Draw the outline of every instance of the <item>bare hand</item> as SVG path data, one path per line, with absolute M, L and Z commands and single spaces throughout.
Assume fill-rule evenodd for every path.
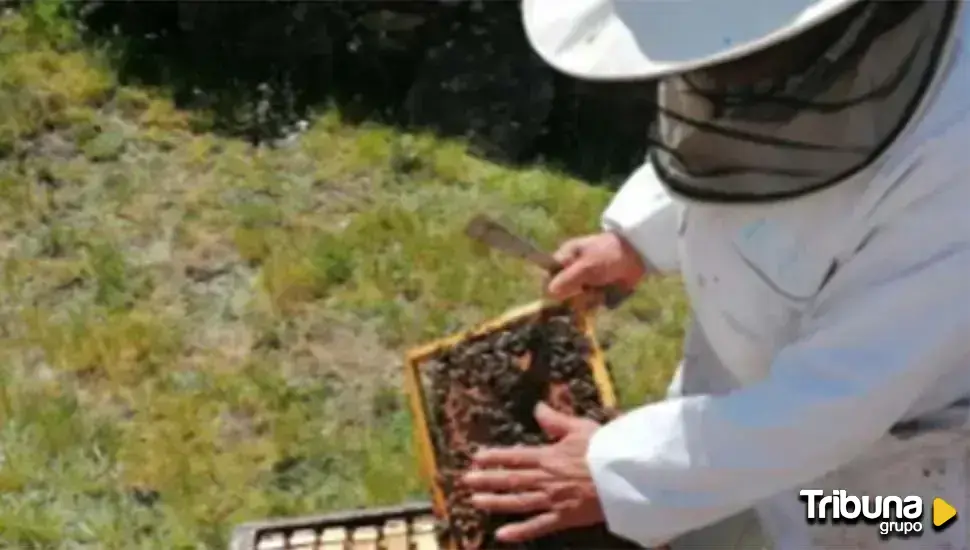
M 536 419 L 545 432 L 556 441 L 553 445 L 481 450 L 474 458 L 475 469 L 466 474 L 463 479 L 464 485 L 473 491 L 472 504 L 483 511 L 505 514 L 533 514 L 529 519 L 507 525 L 497 531 L 496 538 L 505 542 L 523 542 L 571 528 L 591 526 L 604 522 L 604 516 L 586 460 L 590 439 L 600 425 L 590 420 L 567 415 L 556 411 L 543 402 L 536 407 Z
M 546 292 L 554 299 L 561 300 L 572 297 L 587 288 L 604 286 L 610 284 L 617 284 L 626 289 L 634 288 L 647 271 L 646 267 L 637 251 L 619 235 L 611 232 L 605 232 L 568 240 L 554 253 L 554 257 L 564 268 L 547 283 Z

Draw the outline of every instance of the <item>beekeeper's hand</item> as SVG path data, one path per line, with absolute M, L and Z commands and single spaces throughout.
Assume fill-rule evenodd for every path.
M 616 284 L 631 291 L 648 271 L 637 251 L 618 234 L 611 232 L 603 232 L 566 241 L 554 254 L 555 258 L 564 268 L 548 281 L 546 291 L 552 299 L 562 300 L 575 295 L 586 289 L 611 284 Z
M 520 543 L 569 529 L 600 524 L 606 521 L 586 458 L 591 438 L 600 425 L 590 420 L 561 413 L 540 402 L 535 411 L 535 419 L 554 443 L 540 446 L 481 449 L 473 456 L 474 468 L 463 476 L 462 485 L 472 491 L 471 502 L 478 509 L 489 513 L 522 515 L 526 517 L 501 527 L 494 535 L 502 542 Z

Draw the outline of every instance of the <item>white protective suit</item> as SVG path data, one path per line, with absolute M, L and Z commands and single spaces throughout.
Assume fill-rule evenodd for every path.
M 604 214 L 604 227 L 620 232 L 656 269 L 681 274 L 693 305 L 695 321 L 685 344 L 685 357 L 667 400 L 635 409 L 595 433 L 587 457 L 611 531 L 649 547 L 680 539 L 680 546 L 734 549 L 738 530 L 710 529 L 707 541 L 703 529 L 754 507 L 769 544 L 784 550 L 819 548 L 897 548 L 968 549 L 969 519 L 936 534 L 929 522 L 929 502 L 941 496 L 963 513 L 970 513 L 970 430 L 959 425 L 902 439 L 888 434 L 899 421 L 957 412 L 950 404 L 970 395 L 970 43 L 970 16 L 961 8 L 947 56 L 921 106 L 900 137 L 875 163 L 841 184 L 793 200 L 764 204 L 703 204 L 672 196 L 659 182 L 649 162 L 628 180 Z M 870 525 L 808 525 L 799 488 L 844 489 L 857 495 L 922 495 L 926 508 L 922 537 L 881 541 L 877 528 Z

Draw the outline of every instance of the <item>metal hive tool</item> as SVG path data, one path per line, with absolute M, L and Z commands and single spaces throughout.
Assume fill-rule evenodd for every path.
M 482 214 L 473 217 L 466 226 L 465 231 L 466 236 L 503 252 L 522 259 L 540 267 L 553 275 L 557 273 L 563 268 L 554 257 L 538 248 L 532 243 L 517 235 L 495 220 Z M 627 290 L 615 284 L 611 284 L 599 288 L 604 298 L 604 304 L 609 309 L 615 309 L 621 305 L 633 294 L 633 290 Z

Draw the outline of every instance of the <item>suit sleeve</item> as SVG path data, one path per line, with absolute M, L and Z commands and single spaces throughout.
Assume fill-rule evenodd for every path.
M 594 435 L 587 457 L 610 530 L 646 546 L 653 546 L 735 514 L 768 497 L 804 484 L 860 455 L 889 430 L 927 389 L 970 357 L 970 247 L 966 241 L 966 224 L 961 225 L 962 237 L 937 247 L 927 247 L 926 232 L 910 226 L 897 233 L 909 235 L 876 239 L 837 272 L 803 324 L 800 337 L 777 355 L 767 379 L 724 395 L 686 395 L 639 408 L 606 425 Z
M 671 197 L 658 179 L 652 165 L 648 162 L 636 171 L 623 185 L 602 216 L 602 226 L 604 230 L 616 232 L 629 242 L 631 246 L 637 250 L 645 263 L 661 273 L 676 273 L 679 269 L 677 242 L 679 222 L 683 207 Z

